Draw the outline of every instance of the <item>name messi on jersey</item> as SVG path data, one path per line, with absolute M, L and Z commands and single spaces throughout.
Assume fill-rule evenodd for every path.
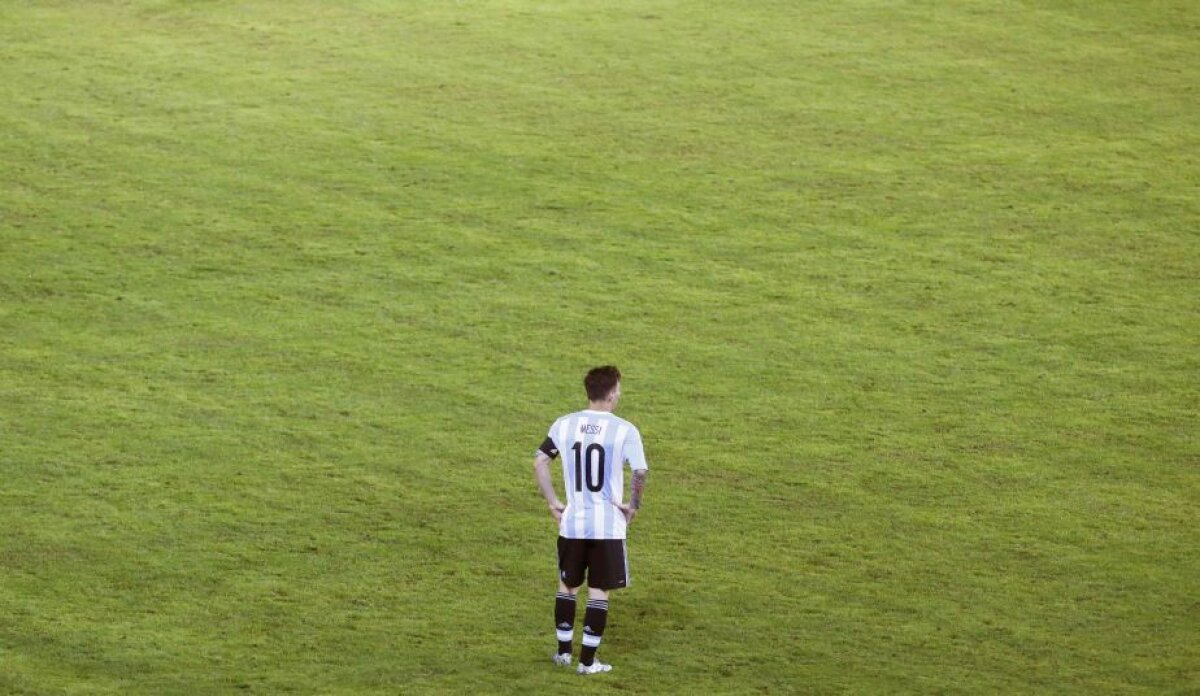
M 603 431 L 603 425 L 599 424 L 581 424 L 579 430 L 580 434 L 591 435 L 600 435 Z

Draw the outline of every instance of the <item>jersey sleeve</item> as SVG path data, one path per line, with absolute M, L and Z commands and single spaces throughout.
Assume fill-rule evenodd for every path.
M 647 470 L 648 466 L 646 461 L 640 431 L 632 427 L 627 435 L 624 448 L 624 456 L 629 465 L 632 470 Z
M 559 449 L 552 437 L 554 428 L 552 426 L 547 436 L 535 452 L 535 457 L 538 453 L 543 454 L 552 460 L 556 458 L 559 453 Z

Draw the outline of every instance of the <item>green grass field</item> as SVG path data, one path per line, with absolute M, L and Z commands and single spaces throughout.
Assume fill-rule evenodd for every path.
M 832 694 L 1200 694 L 1200 6 L 1186 0 L 611 2 L 509 0 L 293 2 L 4 0 L 0 18 L 0 694 L 795 693 Z M 552 667 L 555 530 L 533 482 L 530 457 L 554 417 L 583 405 L 582 373 L 610 361 L 625 371 L 621 414 L 641 426 L 651 466 L 646 506 L 630 537 L 634 586 L 615 595 L 601 655 L 616 671 L 585 681 Z

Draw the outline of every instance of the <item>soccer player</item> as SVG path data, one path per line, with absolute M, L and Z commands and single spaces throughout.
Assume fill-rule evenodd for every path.
M 559 528 L 558 547 L 559 581 L 554 610 L 558 648 L 553 660 L 559 666 L 571 665 L 577 591 L 586 579 L 588 587 L 578 674 L 587 675 L 611 671 L 611 666 L 594 659 L 607 622 L 609 593 L 630 583 L 625 541 L 628 528 L 640 508 L 648 471 L 640 434 L 634 425 L 612 414 L 620 397 L 620 371 L 612 365 L 591 369 L 583 380 L 590 407 L 556 419 L 533 459 L 537 483 Z M 551 479 L 549 463 L 561 453 L 567 505 L 559 499 Z M 629 504 L 623 504 L 624 484 L 623 467 L 627 462 L 633 472 Z

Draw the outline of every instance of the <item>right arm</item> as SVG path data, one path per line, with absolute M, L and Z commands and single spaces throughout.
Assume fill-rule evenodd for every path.
M 630 507 L 635 511 L 641 508 L 642 497 L 646 484 L 648 469 L 641 469 L 639 470 L 634 470 L 632 479 Z
M 641 506 L 646 483 L 648 470 L 640 433 L 635 427 L 627 437 L 626 448 L 626 456 L 632 470 L 631 492 L 629 504 L 620 506 L 626 518 L 627 523 L 631 523 Z
M 636 515 L 641 506 L 644 490 L 646 484 L 648 469 L 635 469 L 633 473 L 631 485 L 631 495 L 629 504 L 620 507 L 626 518 L 627 523 L 631 523 Z

